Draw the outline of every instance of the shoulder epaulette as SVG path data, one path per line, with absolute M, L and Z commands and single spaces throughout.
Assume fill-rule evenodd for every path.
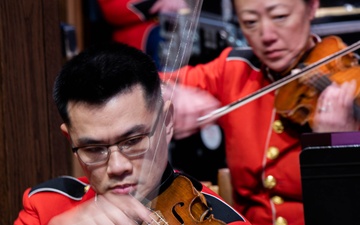
M 42 183 L 36 186 L 31 189 L 28 195 L 28 197 L 30 197 L 35 194 L 41 192 L 53 192 L 61 194 L 70 198 L 74 200 L 81 200 L 84 195 L 89 189 L 89 185 L 73 177 L 69 176 L 60 176 L 60 177 L 49 180 Z
M 245 221 L 245 218 L 223 200 L 216 196 L 209 193 L 202 192 L 202 193 L 205 197 L 208 204 L 211 208 L 215 218 L 219 219 L 227 224 L 238 221 Z
M 156 1 L 142 0 L 144 1 L 139 1 L 134 3 L 130 3 L 130 6 L 135 9 L 131 11 L 135 12 L 134 13 L 144 20 L 149 20 L 149 19 L 154 16 L 149 12 L 149 10 L 153 5 L 155 2 Z
M 247 47 L 243 47 L 239 48 L 236 48 L 232 49 L 227 57 L 226 61 L 239 60 L 243 61 L 245 62 L 255 70 L 259 71 L 261 67 L 261 63 L 259 59 L 254 53 L 251 48 Z

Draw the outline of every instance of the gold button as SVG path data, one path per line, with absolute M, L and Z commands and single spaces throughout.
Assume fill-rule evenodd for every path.
M 284 202 L 283 198 L 282 198 L 279 196 L 273 196 L 271 199 L 272 202 L 277 205 L 282 204 Z
M 280 216 L 276 218 L 275 225 L 287 225 L 288 224 L 286 219 Z
M 264 183 L 264 187 L 268 189 L 271 189 L 276 186 L 276 179 L 273 177 L 275 176 L 269 175 L 265 178 Z
M 277 158 L 279 154 L 279 149 L 276 147 L 269 147 L 268 151 L 267 152 L 267 158 L 273 160 Z
M 90 185 L 86 185 L 84 188 L 84 193 L 87 193 L 90 188 Z
M 278 133 L 282 133 L 284 131 L 284 127 L 281 121 L 279 120 L 275 120 L 273 124 L 273 128 L 274 132 Z

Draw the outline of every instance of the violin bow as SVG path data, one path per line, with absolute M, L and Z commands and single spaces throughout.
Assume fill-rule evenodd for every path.
M 177 13 L 173 13 L 159 14 L 160 27 L 163 30 L 159 32 L 166 41 L 162 46 L 162 53 L 164 53 L 161 59 L 161 62 L 164 66 L 163 71 L 167 71 L 166 74 L 170 76 L 163 80 L 164 83 L 169 83 L 173 80 L 177 81 L 180 74 L 177 70 L 182 66 L 188 64 L 191 55 L 193 43 L 202 6 L 203 0 L 193 0 L 191 1 L 185 1 L 188 3 L 189 9 L 181 10 Z M 143 166 L 140 173 L 140 180 L 153 179 L 152 171 L 157 169 L 157 165 L 154 165 L 156 157 L 164 157 L 162 156 L 157 156 L 161 150 L 160 139 L 156 139 L 154 145 L 154 154 L 145 154 L 145 158 L 149 161 L 150 165 Z M 163 137 L 162 133 L 166 131 L 166 125 L 162 123 L 159 137 Z M 146 197 L 137 191 L 136 191 L 133 197 L 140 198 Z M 170 99 L 172 98 L 175 90 L 175 85 L 171 85 L 172 87 Z M 177 76 L 173 78 L 172 76 Z
M 203 0 L 193 0 L 191 1 L 186 1 L 189 5 L 189 10 L 183 10 L 177 13 L 171 14 L 165 14 L 163 15 L 170 20 L 168 22 L 174 23 L 169 27 L 172 27 L 171 35 L 167 38 L 169 39 L 168 46 L 165 46 L 167 52 L 165 57 L 165 61 L 163 70 L 167 72 L 168 77 L 162 81 L 167 84 L 173 81 L 177 84 L 180 73 L 178 69 L 188 63 L 191 55 L 193 44 L 194 39 L 197 29 L 198 22 L 203 2 Z M 170 100 L 172 99 L 175 91 L 176 85 L 171 85 L 172 87 L 170 98 Z M 163 124 L 161 132 L 165 132 L 164 130 L 165 126 Z M 177 76 L 173 79 L 172 76 Z M 151 175 L 150 171 L 146 171 L 150 173 Z M 157 154 L 156 152 L 154 156 Z
M 337 52 L 325 57 L 320 60 L 305 67 L 298 72 L 293 73 L 278 80 L 270 84 L 265 87 L 258 90 L 253 93 L 248 95 L 229 104 L 215 110 L 197 119 L 198 125 L 202 125 L 211 122 L 224 115 L 262 96 L 281 87 L 282 86 L 294 80 L 323 65 L 327 63 L 333 59 L 343 56 L 360 48 L 360 40 Z

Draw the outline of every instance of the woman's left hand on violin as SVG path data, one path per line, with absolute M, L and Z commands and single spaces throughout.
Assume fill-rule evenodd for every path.
M 333 83 L 324 90 L 321 94 L 318 100 L 314 117 L 313 132 L 334 132 L 351 131 L 355 131 L 359 130 L 359 122 L 354 119 L 353 112 L 353 104 L 354 96 L 356 88 L 356 81 L 352 81 L 339 84 Z

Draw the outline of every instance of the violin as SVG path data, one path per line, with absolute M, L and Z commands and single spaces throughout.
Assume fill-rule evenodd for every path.
M 150 215 L 153 220 L 151 224 L 164 225 L 170 224 L 173 225 L 190 224 L 209 225 L 226 225 L 223 221 L 216 219 L 211 212 L 211 208 L 207 205 L 205 197 L 198 191 L 194 187 L 189 179 L 179 174 L 174 180 L 168 188 L 153 200 L 146 206 L 151 209 L 153 213 Z
M 341 84 L 347 81 L 356 80 L 357 84 L 354 99 L 354 108 L 360 106 L 356 103 L 360 101 L 360 66 L 358 65 L 358 61 L 354 54 L 351 53 L 335 59 L 309 73 L 305 73 L 302 77 L 287 84 L 279 88 L 275 97 L 275 107 L 278 113 L 294 122 L 303 126 L 307 121 L 311 127 L 312 127 L 317 101 L 320 94 L 325 88 L 333 82 Z M 322 42 L 318 43 L 302 63 L 306 65 L 312 64 L 325 57 L 333 54 L 347 47 L 338 36 L 330 36 L 323 39 Z M 360 119 L 360 115 L 355 111 L 354 115 L 356 119 Z
M 352 52 L 360 48 L 360 40 L 347 47 L 338 36 L 330 36 L 325 38 L 321 42 L 316 45 L 308 55 L 306 60 L 302 64 L 304 68 L 293 68 L 292 73 L 283 77 L 245 97 L 231 103 L 213 111 L 206 115 L 200 117 L 197 121 L 199 125 L 205 124 L 214 120 L 260 97 L 273 91 L 278 90 L 275 100 L 275 107 L 277 112 L 295 122 L 301 124 L 308 122 L 311 127 L 312 121 L 318 97 L 325 88 L 333 82 L 341 84 L 346 81 L 356 80 L 358 84 L 354 98 L 354 118 L 360 121 L 360 95 L 359 97 L 360 87 L 360 69 L 355 56 Z

